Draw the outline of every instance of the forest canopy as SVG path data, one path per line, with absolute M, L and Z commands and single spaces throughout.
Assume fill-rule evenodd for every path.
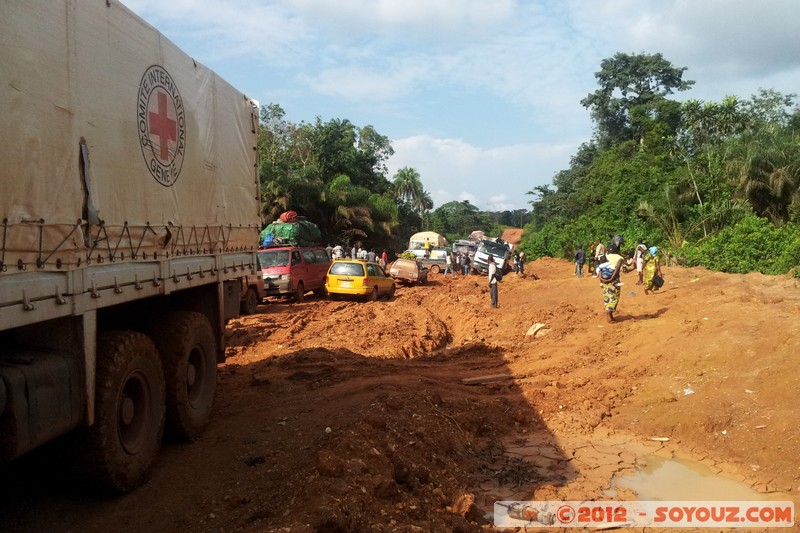
M 689 90 L 695 82 L 683 78 L 687 68 L 676 68 L 659 54 L 618 54 L 601 62 L 601 69 L 595 74 L 599 88 L 581 101 L 595 123 L 594 135 L 572 156 L 569 167 L 555 174 L 552 186 L 538 186 L 531 189 L 532 222 L 526 228 L 523 246 L 532 257 L 545 256 L 572 258 L 577 246 L 610 239 L 613 234 L 623 235 L 631 249 L 639 238 L 663 248 L 674 262 L 730 272 L 760 271 L 772 274 L 785 273 L 800 263 L 800 114 L 793 95 L 765 88 L 747 98 L 729 95 L 720 102 L 672 99 L 675 93 Z
M 319 225 L 325 241 L 351 244 L 359 241 L 370 247 L 402 250 L 412 233 L 429 229 L 445 235 L 451 242 L 478 230 L 497 237 L 504 227 L 526 227 L 521 245 L 529 257 L 550 256 L 571 259 L 577 246 L 610 239 L 615 233 L 625 237 L 629 250 L 639 238 L 664 250 L 670 262 L 731 272 L 786 273 L 800 264 L 800 114 L 795 95 L 764 88 L 749 97 L 730 95 L 718 102 L 676 98 L 679 93 L 689 93 L 695 82 L 685 78 L 687 68 L 673 66 L 661 54 L 617 54 L 602 61 L 595 75 L 599 87 L 575 105 L 584 106 L 594 122 L 594 131 L 570 159 L 569 167 L 556 173 L 551 185 L 536 186 L 529 190 L 531 210 L 485 212 L 466 201 L 452 201 L 435 208 L 418 170 L 405 166 L 389 177 L 386 162 L 394 154 L 391 141 L 369 125 L 358 126 L 345 119 L 291 123 L 277 103 L 261 107 L 259 143 L 262 220 L 266 226 L 286 210 L 294 210 Z

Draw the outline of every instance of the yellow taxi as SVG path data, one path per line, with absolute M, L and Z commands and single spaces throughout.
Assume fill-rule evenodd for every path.
M 354 259 L 337 259 L 331 264 L 326 277 L 325 286 L 329 299 L 336 300 L 340 295 L 359 296 L 368 296 L 374 301 L 385 295 L 390 300 L 395 292 L 394 279 L 388 276 L 377 263 Z

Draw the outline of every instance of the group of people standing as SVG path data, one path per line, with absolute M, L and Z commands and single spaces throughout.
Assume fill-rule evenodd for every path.
M 449 272 L 454 279 L 456 276 L 456 272 L 460 270 L 463 276 L 469 275 L 471 268 L 472 259 L 468 253 L 462 252 L 457 253 L 451 251 L 445 255 L 446 263 L 444 273 L 445 278 Z
M 609 323 L 614 321 L 614 315 L 620 299 L 620 272 L 628 260 L 621 255 L 621 248 L 624 244 L 624 240 L 620 235 L 615 235 L 607 246 L 600 241 L 596 243 L 590 243 L 588 250 L 592 257 L 587 261 L 587 252 L 580 244 L 575 254 L 575 274 L 578 278 L 583 276 L 583 267 L 588 261 L 591 265 L 592 277 L 598 277 L 601 285 L 604 305 Z M 630 261 L 637 271 L 638 275 L 637 285 L 644 285 L 645 294 L 650 294 L 663 284 L 663 280 L 658 247 L 652 246 L 648 247 L 643 243 L 643 239 L 638 239 L 636 248 Z
M 376 249 L 369 250 L 362 246 L 360 242 L 358 242 L 350 248 L 346 248 L 341 245 L 334 246 L 330 243 L 325 247 L 328 256 L 331 260 L 349 257 L 353 259 L 360 259 L 371 262 L 377 262 L 381 267 L 385 269 L 388 262 L 388 254 L 385 248 L 379 256 Z

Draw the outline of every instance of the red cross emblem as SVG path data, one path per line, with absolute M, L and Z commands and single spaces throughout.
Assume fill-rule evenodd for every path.
M 157 90 L 158 113 L 149 112 L 149 132 L 159 137 L 160 155 L 160 159 L 164 162 L 169 161 L 169 149 L 170 141 L 175 142 L 177 138 L 177 122 L 168 116 L 167 95 L 163 92 Z
M 159 65 L 153 65 L 146 70 L 141 80 L 137 97 L 137 132 L 145 164 L 150 174 L 162 185 L 168 187 L 173 186 L 181 171 L 186 149 L 186 121 L 182 98 L 176 83 L 165 69 Z

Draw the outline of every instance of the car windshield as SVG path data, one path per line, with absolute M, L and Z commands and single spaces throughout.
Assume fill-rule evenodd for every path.
M 364 276 L 364 271 L 363 264 L 359 263 L 343 262 L 335 262 L 331 267 L 330 274 L 334 275 L 351 276 Z
M 267 268 L 279 266 L 288 266 L 290 257 L 290 250 L 272 250 L 258 253 L 258 258 L 262 268 Z
M 479 251 L 486 252 L 484 253 L 490 254 L 496 257 L 504 257 L 508 249 L 505 245 L 496 243 L 489 241 L 490 242 L 483 241 L 479 247 Z

